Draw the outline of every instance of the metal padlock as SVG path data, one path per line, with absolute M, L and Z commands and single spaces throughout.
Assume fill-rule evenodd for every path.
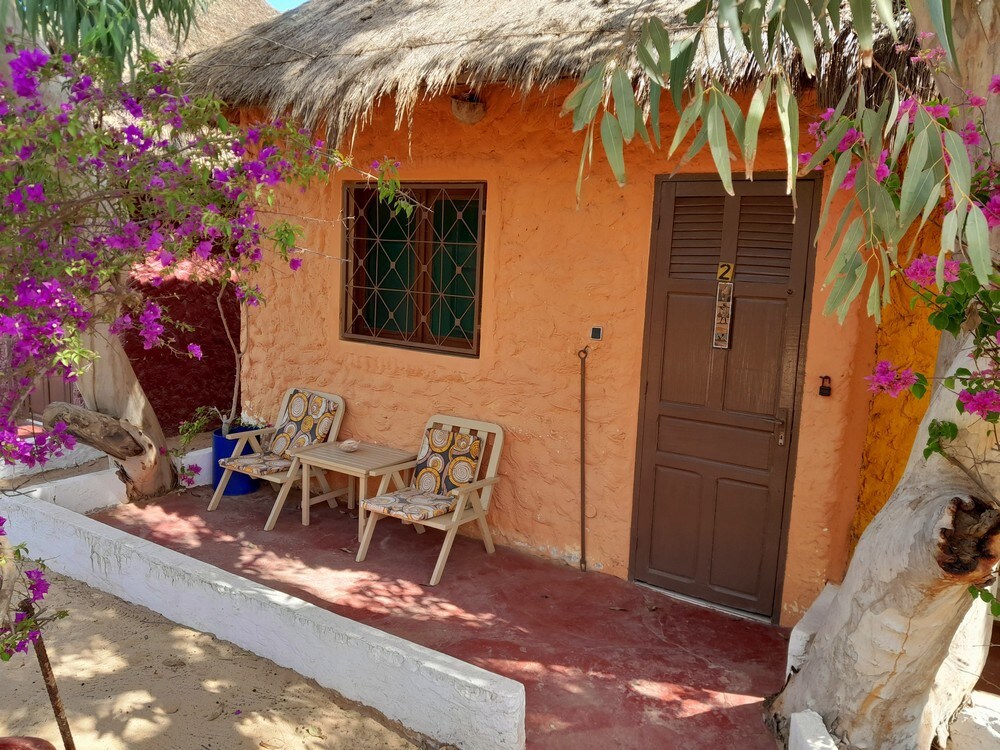
M 818 391 L 820 396 L 827 397 L 832 396 L 832 386 L 831 384 L 832 380 L 830 376 L 821 376 L 821 384 Z

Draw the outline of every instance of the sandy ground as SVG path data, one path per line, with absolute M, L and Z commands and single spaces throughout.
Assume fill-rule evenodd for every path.
M 70 609 L 69 617 L 50 626 L 45 635 L 78 750 L 242 750 L 312 750 L 340 748 L 355 750 L 401 750 L 421 747 L 351 707 L 347 701 L 298 674 L 209 635 L 182 627 L 143 607 L 133 605 L 72 580 L 51 573 L 52 587 L 45 601 L 53 609 Z M 62 746 L 33 652 L 0 664 L 0 735 L 34 735 Z

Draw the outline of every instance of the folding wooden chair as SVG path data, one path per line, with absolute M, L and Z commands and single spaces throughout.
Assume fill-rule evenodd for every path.
M 393 468 L 401 471 L 411 467 L 415 470 L 410 486 L 404 489 L 388 492 L 390 472 L 383 477 L 377 496 L 363 501 L 360 506 L 369 514 L 356 561 L 364 561 L 377 523 L 381 518 L 392 517 L 413 525 L 421 533 L 428 527 L 445 531 L 445 538 L 429 584 L 436 585 L 440 580 L 459 526 L 474 521 L 478 524 L 487 552 L 494 553 L 494 547 L 486 518 L 494 485 L 499 479 L 497 474 L 503 439 L 503 429 L 496 424 L 435 414 L 428 422 L 416 460 Z
M 274 427 L 229 434 L 228 439 L 238 441 L 232 457 L 218 460 L 225 471 L 208 507 L 213 512 L 218 506 L 232 472 L 247 474 L 278 485 L 278 494 L 264 528 L 268 531 L 273 529 L 289 492 L 296 479 L 300 478 L 300 463 L 296 453 L 302 449 L 337 437 L 345 410 L 344 399 L 338 395 L 301 388 L 291 388 L 284 395 Z M 316 469 L 310 474 L 317 479 L 322 490 L 328 495 L 327 502 L 334 508 L 336 497 L 347 492 L 346 488 L 332 493 L 323 471 Z M 240 456 L 248 442 L 254 453 Z

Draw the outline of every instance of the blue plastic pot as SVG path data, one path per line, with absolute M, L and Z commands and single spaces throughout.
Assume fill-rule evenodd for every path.
M 219 460 L 231 457 L 234 453 L 238 440 L 231 440 L 222 434 L 222 429 L 218 428 L 213 433 L 213 466 L 212 483 L 213 489 L 218 487 L 225 469 L 219 466 Z M 233 472 L 230 477 L 223 495 L 228 496 L 244 495 L 256 491 L 260 486 L 259 480 L 245 474 Z M 230 429 L 230 435 L 255 429 L 250 427 L 238 427 Z M 253 450 L 249 442 L 244 447 L 241 455 L 252 454 Z

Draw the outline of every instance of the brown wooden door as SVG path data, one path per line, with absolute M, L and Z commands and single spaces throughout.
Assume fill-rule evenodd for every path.
M 768 616 L 773 610 L 794 410 L 807 263 L 812 231 L 813 183 L 803 181 L 798 188 L 798 222 L 782 179 L 735 183 L 736 196 L 728 196 L 718 181 L 663 180 L 658 186 L 647 341 L 643 427 L 641 435 L 635 578 L 682 594 Z M 729 348 L 713 348 L 717 312 L 718 272 L 722 263 L 734 264 Z

